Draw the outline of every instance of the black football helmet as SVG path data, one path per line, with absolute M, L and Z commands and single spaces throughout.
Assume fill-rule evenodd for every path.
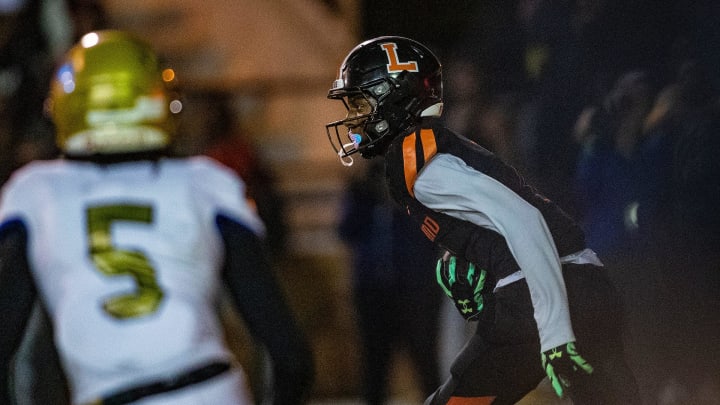
M 358 151 L 364 159 L 383 154 L 392 140 L 419 122 L 424 116 L 439 116 L 442 112 L 442 87 L 441 64 L 435 55 L 425 46 L 411 39 L 395 36 L 384 36 L 362 42 L 351 51 L 342 63 L 339 74 L 328 94 L 328 98 L 342 100 L 348 111 L 347 118 L 326 124 L 326 131 L 331 144 L 345 165 L 352 165 L 352 159 L 348 157 Z M 340 126 L 345 126 L 349 131 L 341 135 Z

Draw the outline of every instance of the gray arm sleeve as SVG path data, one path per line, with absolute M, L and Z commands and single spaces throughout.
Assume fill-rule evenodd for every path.
M 457 157 L 446 154 L 438 154 L 421 171 L 414 186 L 415 198 L 429 208 L 462 219 L 493 230 L 503 235 L 529 286 L 542 349 L 544 351 L 575 340 L 571 324 L 566 292 L 561 270 L 561 263 L 553 240 L 543 216 L 535 207 L 498 181 L 470 167 Z

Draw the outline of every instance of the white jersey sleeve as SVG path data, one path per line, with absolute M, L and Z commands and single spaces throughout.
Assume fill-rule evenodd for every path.
M 228 216 L 245 226 L 261 238 L 265 235 L 265 226 L 258 216 L 253 202 L 247 196 L 244 182 L 240 179 L 228 168 L 209 158 L 200 156 L 190 159 L 192 166 L 192 182 L 198 193 L 214 209 L 217 214 Z
M 448 154 L 437 154 L 420 172 L 414 186 L 415 198 L 429 208 L 476 224 L 495 231 L 503 235 L 527 282 L 533 304 L 541 345 L 543 351 L 575 340 L 569 314 L 569 310 L 560 261 L 553 239 L 542 215 L 535 207 L 498 181 L 470 167 L 459 158 Z

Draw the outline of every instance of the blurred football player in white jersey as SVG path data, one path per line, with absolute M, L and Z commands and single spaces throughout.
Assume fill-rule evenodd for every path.
M 54 332 L 54 340 L 68 381 L 73 404 L 232 405 L 253 403 L 243 370 L 226 345 L 217 311 L 221 289 L 226 287 L 252 335 L 267 349 L 273 364 L 273 404 L 303 403 L 307 399 L 314 377 L 312 354 L 264 257 L 262 240 L 264 226 L 245 198 L 244 183 L 229 170 L 205 157 L 170 157 L 167 152 L 174 138 L 166 79 L 170 70 L 163 71 L 149 45 L 121 31 L 98 31 L 87 34 L 69 51 L 53 78 L 49 105 L 56 128 L 57 143 L 64 156 L 56 160 L 34 162 L 16 172 L 2 190 L 0 219 L 0 404 L 11 403 L 8 378 L 13 356 L 21 340 L 34 300 L 38 297 L 49 314 Z

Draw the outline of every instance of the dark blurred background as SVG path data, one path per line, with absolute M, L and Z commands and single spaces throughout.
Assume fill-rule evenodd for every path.
M 446 124 L 508 160 L 544 193 L 561 204 L 584 225 L 591 244 L 606 262 L 626 299 L 629 327 L 628 348 L 649 404 L 716 403 L 718 396 L 718 290 L 720 226 L 720 129 L 718 109 L 720 74 L 720 2 L 709 0 L 518 0 L 504 1 L 472 0 L 184 0 L 0 0 L 0 184 L 27 162 L 56 156 L 51 125 L 42 110 L 49 80 L 60 55 L 87 30 L 103 28 L 127 29 L 153 42 L 167 64 L 177 69 L 184 108 L 179 123 L 178 153 L 208 153 L 244 175 L 269 226 L 274 259 L 317 350 L 318 376 L 316 390 L 318 399 L 356 396 L 358 390 L 357 353 L 352 350 L 357 326 L 349 298 L 349 251 L 336 234 L 342 190 L 358 170 L 344 170 L 326 140 L 323 124 L 344 117 L 344 110 L 324 97 L 345 55 L 360 41 L 381 35 L 403 35 L 419 40 L 435 51 L 444 64 Z M 402 356 L 391 377 L 394 396 L 411 401 L 422 400 Z M 251 353 L 246 361 L 260 367 Z M 249 344 L 239 338 L 239 352 Z

